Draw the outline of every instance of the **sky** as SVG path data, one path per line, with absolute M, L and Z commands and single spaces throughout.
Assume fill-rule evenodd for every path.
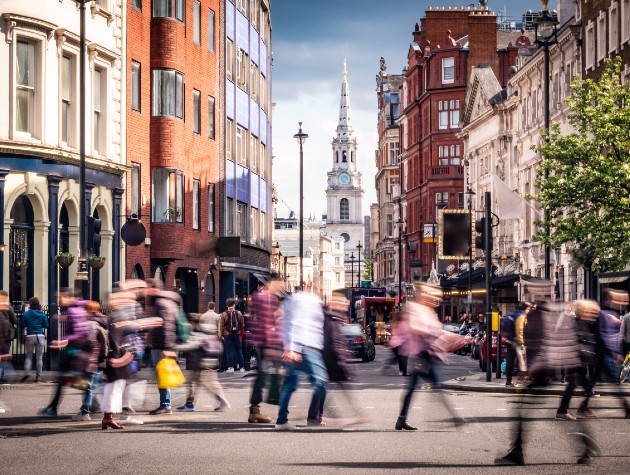
M 358 168 L 363 174 L 363 214 L 368 216 L 370 204 L 376 202 L 374 179 L 376 171 L 374 158 L 377 145 L 377 121 L 376 76 L 381 56 L 385 58 L 389 74 L 400 74 L 405 64 L 414 26 L 430 6 L 465 6 L 471 2 L 452 0 L 271 0 L 273 69 L 272 76 L 272 99 L 275 104 L 272 120 L 273 160 L 273 180 L 279 200 L 277 207 L 277 217 L 288 217 L 290 209 L 299 214 L 299 145 L 293 137 L 298 131 L 298 122 L 303 122 L 303 129 L 309 136 L 304 145 L 304 217 L 314 216 L 319 219 L 326 213 L 326 174 L 332 167 L 332 141 L 338 121 L 340 96 L 344 58 L 347 64 L 351 104 L 351 120 L 358 142 Z M 498 3 L 490 0 L 488 5 L 492 11 L 506 11 L 509 17 L 519 17 L 528 9 L 538 11 L 542 7 L 539 0 L 504 0 Z M 549 9 L 555 8 L 555 0 L 549 2 Z

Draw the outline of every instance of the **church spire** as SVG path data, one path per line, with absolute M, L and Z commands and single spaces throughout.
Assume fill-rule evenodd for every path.
M 337 128 L 337 134 L 338 138 L 344 137 L 348 139 L 350 138 L 353 132 L 350 120 L 350 101 L 349 88 L 347 80 L 347 70 L 346 61 L 344 58 L 343 75 L 343 79 L 341 89 L 339 120 Z

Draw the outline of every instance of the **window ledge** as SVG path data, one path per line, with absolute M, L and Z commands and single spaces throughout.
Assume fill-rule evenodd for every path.
M 114 19 L 114 15 L 103 7 L 99 6 L 95 1 L 92 1 L 90 7 L 91 15 L 94 20 L 97 14 L 105 18 L 109 27 Z
M 56 30 L 56 25 L 42 20 L 12 13 L 3 13 L 2 17 L 5 21 L 7 25 L 6 34 L 6 42 L 10 44 L 13 39 L 13 32 L 16 26 L 21 28 L 38 30 L 44 33 L 47 37 L 49 41 L 52 39 L 55 28 Z

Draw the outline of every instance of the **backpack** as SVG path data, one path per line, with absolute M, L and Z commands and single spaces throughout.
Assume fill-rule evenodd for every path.
M 513 313 L 508 314 L 508 315 L 501 317 L 500 322 L 500 332 L 501 336 L 511 341 L 516 335 L 515 326 L 515 320 L 520 315 Z
M 231 312 L 226 312 L 226 326 L 227 330 L 231 333 L 240 333 L 241 329 L 240 326 L 239 311 L 233 311 Z
M 176 325 L 176 341 L 182 343 L 186 343 L 189 339 L 191 334 L 190 325 L 187 318 L 185 313 L 181 307 L 179 307 L 179 310 Z

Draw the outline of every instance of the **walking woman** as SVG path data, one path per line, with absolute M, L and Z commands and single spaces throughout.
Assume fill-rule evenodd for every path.
M 36 362 L 36 382 L 40 382 L 43 363 L 43 355 L 45 344 L 45 329 L 48 328 L 48 318 L 42 310 L 40 302 L 37 297 L 32 297 L 28 302 L 29 308 L 23 315 L 21 319 L 21 327 L 25 329 L 26 333 L 25 340 L 25 364 L 24 366 L 25 374 L 22 379 L 22 383 L 29 379 L 32 365 L 32 356 L 34 351 Z

